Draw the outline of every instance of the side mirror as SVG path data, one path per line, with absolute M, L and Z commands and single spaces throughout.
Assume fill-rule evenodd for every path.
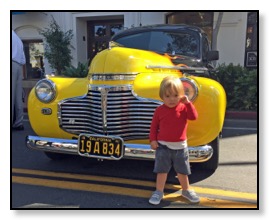
M 219 51 L 208 51 L 207 56 L 207 61 L 209 61 L 218 60 L 219 58 Z

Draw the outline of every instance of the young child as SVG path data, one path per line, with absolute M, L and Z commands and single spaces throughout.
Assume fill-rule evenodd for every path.
M 173 165 L 182 188 L 182 196 L 189 200 L 192 203 L 198 203 L 201 201 L 194 191 L 190 190 L 188 175 L 191 174 L 187 144 L 187 120 L 195 120 L 198 116 L 197 112 L 193 104 L 189 101 L 187 96 L 185 96 L 183 84 L 179 78 L 170 76 L 164 78 L 161 84 L 159 93 L 160 97 L 163 101 L 163 105 L 159 106 L 155 111 L 152 121 L 150 131 L 150 144 L 152 149 L 156 150 L 154 172 L 157 173 L 156 188 L 148 202 L 155 205 L 159 204 L 163 197 L 163 193 L 168 173 L 172 165 Z

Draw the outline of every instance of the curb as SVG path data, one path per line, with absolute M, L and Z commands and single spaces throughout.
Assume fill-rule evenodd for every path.
M 225 118 L 232 119 L 242 119 L 257 120 L 257 112 L 253 112 L 237 111 L 227 111 L 225 115 Z

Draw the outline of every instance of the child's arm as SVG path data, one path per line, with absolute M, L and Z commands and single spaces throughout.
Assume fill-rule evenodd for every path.
M 152 141 L 150 142 L 151 148 L 151 149 L 156 150 L 158 146 L 158 142 L 156 141 Z
M 183 104 L 184 103 L 187 109 L 187 119 L 190 120 L 196 120 L 198 118 L 198 114 L 196 110 L 194 105 L 190 102 L 187 96 L 185 95 L 186 96 L 182 96 L 180 100 Z
M 158 117 L 156 111 L 155 112 L 153 116 L 151 124 L 149 137 L 150 143 L 152 149 L 156 150 L 158 146 L 157 139 L 157 135 L 159 126 L 159 122 Z

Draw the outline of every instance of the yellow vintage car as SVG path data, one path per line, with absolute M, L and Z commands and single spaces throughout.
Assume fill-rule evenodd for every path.
M 208 71 L 208 67 L 187 65 L 183 62 L 177 63 L 173 62 L 176 54 L 166 53 L 160 53 L 153 50 L 149 50 L 127 47 L 116 39 L 109 48 L 98 53 L 91 62 L 89 67 L 88 76 L 84 78 L 48 77 L 39 81 L 30 93 L 28 100 L 28 111 L 30 123 L 37 136 L 27 136 L 26 141 L 28 147 L 43 151 L 51 158 L 55 159 L 62 155 L 71 154 L 92 158 L 118 160 L 122 158 L 143 159 L 154 159 L 154 151 L 150 147 L 148 138 L 152 117 L 155 110 L 162 102 L 158 94 L 160 83 L 165 76 L 172 75 L 179 77 L 183 82 L 186 94 L 196 107 L 199 116 L 197 120 L 188 122 L 188 139 L 190 163 L 198 163 L 206 169 L 214 169 L 218 168 L 219 152 L 219 135 L 222 130 L 226 106 L 226 96 L 223 87 L 216 81 L 203 74 Z

